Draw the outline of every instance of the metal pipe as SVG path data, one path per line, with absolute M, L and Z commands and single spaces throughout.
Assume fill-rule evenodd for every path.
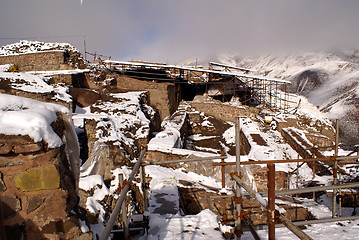
M 141 164 L 143 165 L 158 165 L 172 163 L 188 162 L 199 161 L 213 160 L 220 159 L 225 159 L 228 157 L 226 156 L 216 156 L 214 157 L 209 157 L 195 158 L 181 159 L 173 160 L 163 161 L 159 161 L 147 162 Z
M 127 209 L 126 198 L 125 198 L 121 206 L 121 219 L 123 223 L 124 234 L 124 238 L 127 239 L 128 239 L 129 235 L 128 223 L 127 218 Z M 122 187 L 124 183 L 124 178 L 123 174 L 119 174 L 119 183 L 121 187 L 121 192 L 123 191 Z
M 334 185 L 328 186 L 324 186 L 310 187 L 295 189 L 288 190 L 275 192 L 275 195 L 278 196 L 286 195 L 297 194 L 307 193 L 320 191 L 324 191 L 334 189 L 345 189 L 359 187 L 359 183 L 351 183 L 349 184 Z M 262 195 L 265 196 L 265 194 Z
M 299 226 L 315 224 L 327 223 L 334 222 L 347 221 L 358 220 L 359 218 L 359 216 L 350 216 L 346 217 L 339 217 L 333 218 L 317 219 L 313 220 L 299 221 L 293 222 L 294 225 Z M 267 229 L 268 227 L 268 225 L 256 225 L 252 227 L 256 230 L 260 230 Z M 276 228 L 285 227 L 285 225 L 281 224 L 275 224 Z M 250 230 L 245 228 L 242 230 L 246 231 Z
M 269 228 L 268 235 L 268 239 L 271 240 L 275 240 L 275 165 L 273 164 L 267 164 L 267 178 L 268 198 L 268 230 Z
M 261 240 L 261 239 L 258 234 L 255 230 L 251 222 L 248 218 L 246 218 L 244 219 L 245 223 L 249 229 L 252 235 L 255 240 Z
M 315 162 L 319 161 L 324 162 L 334 162 L 336 157 L 330 156 L 332 157 L 321 158 L 317 158 L 299 159 L 292 159 L 276 160 L 272 160 L 244 161 L 241 162 L 241 165 L 263 164 L 274 163 L 284 163 L 303 162 Z M 354 160 L 359 159 L 359 156 L 342 156 L 336 158 L 338 161 L 345 160 Z M 231 165 L 236 165 L 236 162 L 225 162 L 223 163 L 219 162 L 215 162 L 211 164 L 214 166 Z M 353 163 L 348 163 L 349 164 L 355 164 Z M 342 164 L 346 164 L 346 163 L 342 163 Z
M 359 181 L 355 183 L 344 184 L 338 185 L 324 186 L 310 187 L 295 189 L 288 190 L 284 191 L 277 191 L 275 192 L 275 196 L 291 195 L 296 194 L 308 193 L 310 192 L 323 191 L 335 189 L 347 189 L 359 187 Z M 228 195 L 220 195 L 210 196 L 210 198 L 226 198 L 231 197 L 234 195 L 230 194 Z M 259 192 L 260 195 L 264 197 L 268 196 L 266 192 Z M 244 193 L 244 195 L 251 195 L 248 193 Z
M 335 149 L 334 160 L 335 158 L 333 169 L 333 183 L 334 185 L 337 184 L 338 165 L 337 157 L 338 155 L 339 134 L 339 119 L 336 119 L 336 128 L 335 145 Z M 336 190 L 333 190 L 333 194 L 332 211 L 332 217 L 334 218 L 336 214 L 336 204 L 337 194 Z
M 232 172 L 231 175 L 232 179 L 234 180 L 244 188 L 251 196 L 252 197 L 256 199 L 262 206 L 267 208 L 268 204 L 266 200 L 258 193 L 256 192 L 251 188 L 241 179 Z M 313 239 L 309 237 L 309 236 L 296 226 L 288 219 L 284 216 L 278 212 L 279 215 L 278 218 L 287 228 L 295 234 L 298 238 L 308 240 Z
M 144 212 L 148 211 L 148 203 L 147 190 L 147 186 L 145 174 L 145 166 L 142 165 L 141 168 L 141 185 L 143 193 L 144 203 Z
M 235 132 L 236 152 L 236 171 L 239 176 L 240 172 L 240 117 L 236 117 L 235 122 Z M 239 200 L 241 197 L 241 190 L 240 185 L 236 184 L 236 230 L 240 230 L 241 228 L 241 205 Z M 240 236 L 237 235 L 237 239 L 240 239 Z
M 127 184 L 126 183 L 119 197 L 114 209 L 106 226 L 100 238 L 100 240 L 107 240 L 112 229 L 116 219 L 121 209 L 122 203 L 124 200 L 129 189 L 129 185 Z M 133 180 L 136 174 L 139 169 L 142 159 L 147 150 L 148 149 L 144 148 L 141 153 L 139 158 L 134 167 L 127 181 L 127 183 L 131 183 Z

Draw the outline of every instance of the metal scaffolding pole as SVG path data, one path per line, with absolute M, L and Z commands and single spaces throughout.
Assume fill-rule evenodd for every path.
M 268 236 L 269 240 L 275 240 L 275 166 L 272 162 L 272 164 L 267 164 L 267 178 L 268 198 L 268 227 L 269 231 L 268 232 Z
M 338 155 L 339 135 L 339 119 L 336 119 L 336 127 L 335 146 L 335 156 L 334 154 L 335 159 L 333 169 L 333 184 L 335 185 L 337 184 L 338 168 L 338 163 L 337 159 Z M 333 194 L 332 213 L 332 217 L 334 218 L 336 215 L 336 207 L 337 191 L 335 190 L 333 190 Z
M 126 198 L 125 198 L 121 206 L 121 218 L 123 226 L 124 234 L 124 238 L 127 239 L 128 239 L 129 235 L 129 226 L 127 218 L 127 209 Z M 119 174 L 119 183 L 121 188 L 121 192 L 123 190 L 124 178 L 123 174 Z
M 238 175 L 240 172 L 240 117 L 236 117 L 235 122 L 235 131 L 236 151 L 236 171 Z M 241 190 L 240 185 L 237 184 L 236 187 L 236 231 L 240 231 L 241 227 Z M 240 235 L 242 234 L 237 234 L 237 239 L 240 239 Z

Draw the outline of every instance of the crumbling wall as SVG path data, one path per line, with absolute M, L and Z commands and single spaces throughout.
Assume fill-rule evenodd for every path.
M 74 108 L 73 101 L 66 102 L 61 100 L 55 99 L 54 98 L 56 94 L 55 92 L 41 93 L 36 93 L 23 91 L 4 86 L 4 82 L 6 81 L 0 81 L 0 94 L 7 94 L 17 96 L 34 99 L 39 101 L 53 103 L 67 107 L 68 109 L 72 109 Z
M 58 51 L 51 51 L 31 53 L 27 53 L 14 55 L 0 56 L 0 65 L 9 64 L 14 64 L 17 66 L 18 70 L 23 72 L 26 71 L 43 71 L 62 70 L 66 70 L 75 69 L 75 67 L 68 65 L 67 61 L 70 56 L 67 51 L 56 50 Z
M 189 102 L 190 105 L 197 110 L 206 114 L 214 117 L 219 119 L 223 121 L 227 121 L 234 122 L 236 117 L 241 116 L 247 116 L 248 114 L 246 109 L 245 108 L 237 107 L 232 106 L 223 104 L 215 103 L 207 103 L 193 102 Z
M 88 80 L 90 77 L 88 72 L 77 72 L 75 73 L 61 73 L 50 75 L 49 74 L 50 79 L 49 83 L 52 84 L 56 84 L 63 83 L 69 86 L 71 86 L 77 88 L 89 88 L 88 81 Z
M 68 239 L 78 236 L 82 234 L 78 218 L 73 212 L 77 210 L 78 196 L 76 192 L 75 179 L 67 158 L 64 145 L 55 149 L 48 149 L 45 143 L 36 143 L 27 136 L 10 136 L 1 134 L 0 139 L 0 198 L 2 222 L 1 220 L 2 239 L 42 239 L 46 238 L 57 239 Z M 60 136 L 64 133 L 64 124 L 59 120 L 52 125 L 56 133 Z M 83 239 L 92 239 L 91 234 L 85 234 Z
M 157 83 L 149 81 L 143 81 L 133 78 L 121 76 L 116 77 L 117 83 L 117 88 L 121 91 L 148 91 L 149 95 L 149 99 L 151 107 L 158 111 L 159 116 L 158 120 L 162 121 L 165 117 L 170 115 L 176 111 L 178 104 L 176 100 L 176 96 L 177 90 L 175 91 L 173 83 Z

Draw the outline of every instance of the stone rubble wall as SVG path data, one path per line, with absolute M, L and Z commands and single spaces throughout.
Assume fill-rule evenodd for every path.
M 184 210 L 186 214 L 197 214 L 205 209 L 211 209 L 216 215 L 223 216 L 224 212 L 227 216 L 222 218 L 225 221 L 234 221 L 233 203 L 233 199 L 229 197 L 223 198 L 212 198 L 219 195 L 217 189 L 211 189 L 207 190 L 203 188 L 192 187 L 192 183 L 183 181 L 179 182 L 187 187 L 178 187 L 181 206 Z M 243 197 L 242 204 L 243 211 L 246 217 L 251 221 L 253 225 L 263 225 L 267 224 L 267 211 L 263 210 L 263 209 L 257 200 L 250 198 Z M 292 204 L 276 204 L 287 211 L 283 214 L 292 221 L 302 221 L 314 218 L 309 210 L 299 205 Z M 290 199 L 282 199 L 287 200 L 293 201 Z
M 0 135 L 0 199 L 2 220 L 0 226 L 1 239 L 68 239 L 81 236 L 85 239 L 92 239 L 91 233 L 85 234 L 81 233 L 78 217 L 74 214 L 77 208 L 78 200 L 78 196 L 76 193 L 75 180 L 66 155 L 64 146 L 54 149 L 48 149 L 45 143 L 36 143 L 27 136 L 12 136 Z M 58 121 L 53 126 L 54 130 L 61 136 L 63 132 L 63 125 Z

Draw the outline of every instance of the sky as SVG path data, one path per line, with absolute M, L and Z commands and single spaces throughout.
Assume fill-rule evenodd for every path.
M 359 37 L 359 1 L 354 0 L 198 0 L 84 0 L 81 5 L 81 0 L 2 0 L 0 4 L 0 46 L 24 39 L 51 42 L 68 42 L 84 52 L 84 38 L 87 52 L 100 54 L 118 60 L 140 60 L 173 63 L 195 59 L 208 60 L 224 54 L 235 55 L 239 54 L 321 49 L 327 48 L 358 47 Z

